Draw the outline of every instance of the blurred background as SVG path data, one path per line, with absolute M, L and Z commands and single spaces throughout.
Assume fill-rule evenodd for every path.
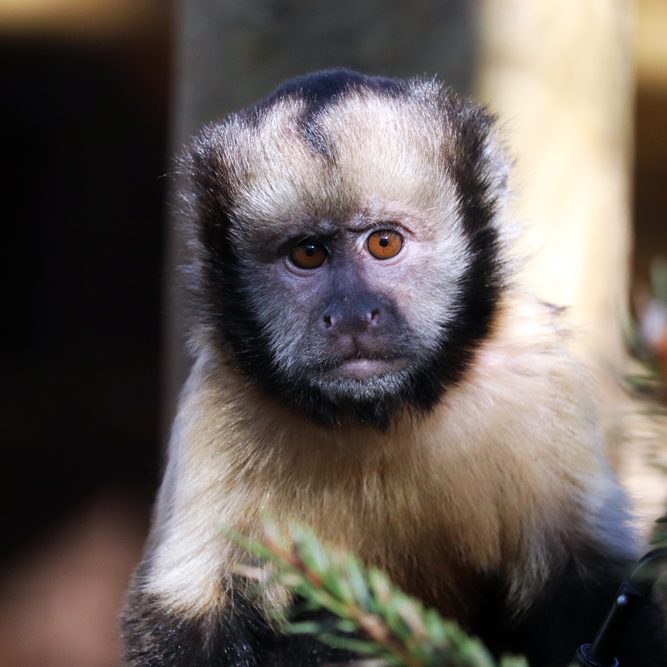
M 181 353 L 180 296 L 172 278 L 180 248 L 170 229 L 170 158 L 199 125 L 264 96 L 285 77 L 324 67 L 347 66 L 389 76 L 436 75 L 495 109 L 517 166 L 518 214 L 529 222 L 527 280 L 545 297 L 568 306 L 583 350 L 604 380 L 637 371 L 626 355 L 630 311 L 638 321 L 632 343 L 649 363 L 656 388 L 667 365 L 667 273 L 658 258 L 667 256 L 667 4 L 664 0 L 565 0 L 559 3 L 528 3 L 523 0 L 347 0 L 318 4 L 295 0 L 0 0 L 0 130 L 2 157 L 2 268 L 5 272 L 0 385 L 0 667 L 105 667 L 118 664 L 117 615 L 127 579 L 140 554 L 159 472 L 162 446 L 188 360 Z M 667 448 L 658 428 L 634 442 L 621 422 L 634 403 L 628 392 L 612 379 L 601 401 L 612 457 L 647 517 L 664 510 Z M 659 424 L 663 394 L 650 390 L 657 403 L 650 409 Z

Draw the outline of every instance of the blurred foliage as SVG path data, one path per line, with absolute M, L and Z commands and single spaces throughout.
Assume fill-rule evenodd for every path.
M 385 574 L 374 568 L 365 569 L 354 555 L 324 548 L 309 530 L 296 526 L 286 535 L 281 534 L 274 522 L 266 521 L 264 538 L 258 542 L 250 542 L 235 534 L 230 535 L 254 557 L 271 566 L 268 574 L 263 570 L 239 566 L 237 573 L 256 579 L 263 579 L 262 585 L 278 584 L 287 587 L 303 604 L 302 612 L 327 610 L 334 619 L 325 621 L 313 620 L 298 622 L 282 617 L 278 618 L 283 632 L 295 634 L 315 634 L 322 641 L 334 647 L 352 651 L 371 660 L 374 665 L 417 667 L 446 666 L 457 667 L 529 667 L 524 658 L 505 657 L 498 663 L 479 639 L 469 637 L 455 622 L 443 620 L 435 610 L 428 609 L 393 585 Z M 363 660 L 358 664 L 372 664 Z
M 652 397 L 660 404 L 667 407 L 667 259 L 658 256 L 651 264 L 650 277 L 650 284 L 647 289 L 637 295 L 636 312 L 636 321 L 627 333 L 628 345 L 633 355 L 641 364 L 641 370 L 628 378 L 630 388 L 642 395 Z
M 659 257 L 652 262 L 650 271 L 651 277 L 651 290 L 653 295 L 656 300 L 664 304 L 667 304 L 667 258 Z
M 667 550 L 667 513 L 664 516 L 657 520 L 651 536 L 651 547 L 654 549 L 660 549 Z M 662 573 L 657 580 L 655 590 L 664 609 L 667 610 L 667 564 L 662 564 L 661 569 Z
M 667 549 L 667 514 L 656 521 L 656 524 L 652 535 L 651 542 L 652 547 Z

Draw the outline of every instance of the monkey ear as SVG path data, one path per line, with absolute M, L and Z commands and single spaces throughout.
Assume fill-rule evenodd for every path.
M 229 170 L 222 156 L 221 142 L 218 130 L 215 125 L 208 125 L 203 128 L 182 153 L 178 163 L 183 182 L 183 188 L 199 221 L 223 220 L 227 218 L 232 202 L 232 196 Z

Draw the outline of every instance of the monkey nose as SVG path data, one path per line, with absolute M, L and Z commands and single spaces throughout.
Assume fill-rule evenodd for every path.
M 330 309 L 321 316 L 320 325 L 323 330 L 331 334 L 352 334 L 364 332 L 371 327 L 376 326 L 381 322 L 381 309 L 378 305 L 374 307 L 352 309 Z

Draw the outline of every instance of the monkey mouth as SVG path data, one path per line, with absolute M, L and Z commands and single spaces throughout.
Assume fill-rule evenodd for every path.
M 397 372 L 403 370 L 407 365 L 407 360 L 400 358 L 396 358 L 362 357 L 356 356 L 344 359 L 324 373 L 324 377 L 333 378 L 360 380 L 365 380 Z

